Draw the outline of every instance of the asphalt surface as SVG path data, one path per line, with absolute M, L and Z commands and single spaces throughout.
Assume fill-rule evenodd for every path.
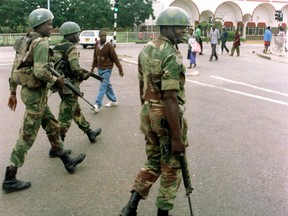
M 209 62 L 210 46 L 204 43 L 204 56 L 197 56 L 197 67 L 187 71 L 186 93 L 187 99 L 185 116 L 189 125 L 189 144 L 187 154 L 194 192 L 191 196 L 195 216 L 288 216 L 288 165 L 287 146 L 288 134 L 287 130 L 288 120 L 288 77 L 287 64 L 283 62 L 267 60 L 256 55 L 257 51 L 262 50 L 262 44 L 248 44 L 242 43 L 240 57 L 232 57 L 226 54 L 220 55 L 218 61 Z M 120 78 L 117 68 L 113 69 L 111 80 L 119 103 L 118 107 L 103 108 L 96 115 L 83 100 L 79 99 L 84 115 L 94 128 L 101 127 L 102 133 L 95 144 L 90 144 L 88 139 L 73 122 L 65 141 L 65 148 L 73 149 L 72 156 L 85 152 L 87 157 L 72 175 L 66 172 L 60 159 L 49 159 L 48 152 L 50 147 L 44 131 L 40 129 L 37 139 L 28 153 L 24 166 L 20 168 L 17 177 L 21 180 L 31 181 L 32 187 L 22 192 L 7 194 L 0 192 L 0 216 L 117 216 L 130 197 L 129 190 L 138 171 L 145 161 L 144 138 L 139 129 L 139 115 L 140 105 L 137 75 L 137 55 L 144 44 L 117 44 L 116 50 L 122 60 L 125 76 Z M 9 94 L 8 80 L 14 55 L 12 47 L 0 47 L 0 118 L 2 122 L 0 126 L 1 135 L 0 142 L 0 179 L 4 179 L 5 168 L 16 141 L 23 117 L 24 109 L 18 90 L 18 106 L 14 113 L 6 106 Z M 140 202 L 138 216 L 156 216 L 155 202 L 159 181 L 153 186 L 147 200 Z M 172 214 L 180 216 L 190 215 L 183 183 L 180 187 Z M 91 78 L 82 84 L 81 89 L 85 94 L 85 98 L 93 104 L 99 87 L 98 81 Z M 84 49 L 79 46 L 81 66 L 89 70 L 91 66 L 93 48 Z M 56 93 L 49 97 L 49 104 L 56 117 L 60 99 Z M 185 65 L 189 66 L 186 59 L 187 45 L 179 45 L 180 49 L 183 54 Z M 194 76 L 196 70 L 200 75 Z M 108 102 L 106 97 L 102 103 Z

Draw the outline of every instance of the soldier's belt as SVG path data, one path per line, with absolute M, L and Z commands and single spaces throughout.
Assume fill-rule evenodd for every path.
M 146 101 L 143 103 L 151 106 L 161 107 L 165 107 L 164 106 L 163 104 L 155 103 L 148 101 Z
M 149 101 L 145 101 L 144 104 L 156 107 L 164 107 L 164 105 L 163 104 L 155 103 Z M 179 104 L 179 111 L 183 113 L 185 112 L 186 108 L 184 105 Z

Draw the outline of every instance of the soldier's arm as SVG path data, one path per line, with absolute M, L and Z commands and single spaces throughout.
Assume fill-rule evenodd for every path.
M 34 69 L 33 69 L 35 77 L 40 80 L 46 83 L 50 83 L 54 84 L 56 82 L 57 78 L 58 77 L 53 76 L 48 70 L 46 66 L 48 64 L 48 60 L 49 46 L 47 41 L 45 40 L 38 42 L 34 47 L 33 51 Z
M 143 105 L 144 104 L 143 93 L 144 82 L 143 81 L 143 71 L 142 66 L 140 62 L 140 58 L 141 52 L 138 57 L 138 72 L 139 86 L 139 90 L 141 105 Z
M 77 77 L 83 77 L 84 75 L 84 73 L 79 63 L 78 51 L 76 47 L 74 46 L 69 50 L 68 51 L 68 59 L 73 75 Z
M 163 96 L 165 115 L 166 117 L 170 128 L 171 136 L 171 153 L 173 154 L 177 154 L 184 153 L 185 151 L 185 147 L 184 143 L 182 139 L 180 127 L 180 122 L 178 114 L 179 104 L 178 105 L 177 92 L 175 91 L 172 90 L 168 91 L 164 91 Z

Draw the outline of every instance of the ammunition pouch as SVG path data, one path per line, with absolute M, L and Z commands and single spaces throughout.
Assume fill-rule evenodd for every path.
M 13 80 L 16 84 L 26 86 L 31 89 L 37 88 L 41 86 L 43 84 L 40 80 L 36 78 L 33 72 L 33 68 L 31 67 L 23 67 L 19 69 L 17 68 L 16 68 L 13 70 L 12 77 Z

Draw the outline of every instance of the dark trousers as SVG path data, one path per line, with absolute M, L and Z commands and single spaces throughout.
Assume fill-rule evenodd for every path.
M 210 61 L 212 61 L 213 57 L 214 56 L 217 61 L 218 59 L 218 58 L 216 50 L 217 44 L 211 44 L 212 50 L 210 57 Z
M 229 50 L 226 45 L 226 41 L 222 41 L 221 44 L 221 48 L 222 54 L 224 49 L 225 49 L 228 54 L 229 52 Z
M 202 54 L 203 50 L 203 45 L 202 38 L 200 36 L 196 38 L 198 38 L 198 43 L 199 43 L 201 48 L 201 52 L 198 54 Z

